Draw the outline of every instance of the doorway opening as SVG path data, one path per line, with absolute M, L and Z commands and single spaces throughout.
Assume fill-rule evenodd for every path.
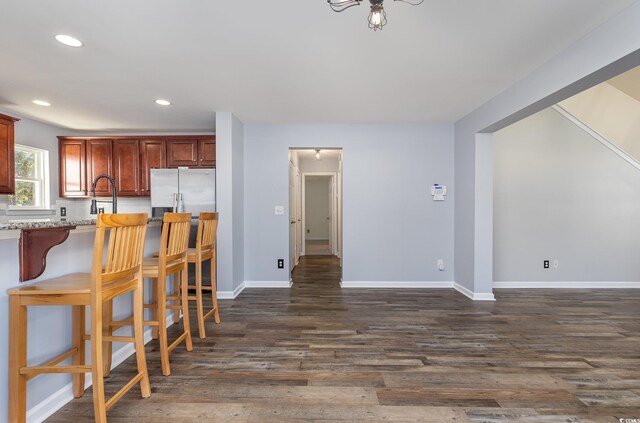
M 342 150 L 334 148 L 319 148 L 292 148 L 289 152 L 289 234 L 290 246 L 289 269 L 292 273 L 292 279 L 295 284 L 294 269 L 302 260 L 308 265 L 311 261 L 342 268 Z

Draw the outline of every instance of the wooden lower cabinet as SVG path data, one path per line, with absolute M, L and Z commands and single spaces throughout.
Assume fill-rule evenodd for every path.
M 0 115 L 0 194 L 15 194 L 15 164 L 14 129 L 14 123 L 20 119 L 1 114 Z

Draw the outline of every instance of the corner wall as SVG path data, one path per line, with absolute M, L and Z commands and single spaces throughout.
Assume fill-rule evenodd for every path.
M 493 248 L 492 235 L 485 229 L 492 224 L 485 211 L 491 207 L 492 199 L 482 194 L 491 188 L 483 185 L 492 182 L 486 178 L 478 181 L 476 174 L 485 175 L 484 170 L 476 167 L 486 168 L 491 156 L 478 149 L 478 141 L 487 141 L 482 135 L 494 132 L 632 68 L 640 65 L 640 28 L 637 24 L 640 19 L 640 2 L 636 2 L 626 9 L 570 46 L 551 60 L 506 90 L 455 123 L 455 177 L 456 185 L 455 204 L 455 281 L 471 292 L 480 295 L 491 294 L 494 276 L 486 270 L 492 268 L 491 255 L 486 253 Z
M 242 285 L 244 278 L 244 167 L 244 125 L 230 112 L 216 112 L 216 203 L 219 216 L 217 243 L 217 277 L 218 289 L 221 298 L 232 296 L 234 291 Z

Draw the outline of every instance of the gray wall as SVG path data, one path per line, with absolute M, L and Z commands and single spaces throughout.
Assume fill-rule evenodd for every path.
M 338 172 L 338 159 L 333 159 L 323 158 L 322 160 L 310 159 L 304 159 L 300 160 L 299 165 L 300 172 Z
M 304 231 L 306 240 L 329 240 L 330 232 L 330 221 L 326 218 L 331 216 L 330 204 L 329 203 L 330 183 L 331 179 L 328 177 L 307 177 L 305 184 L 305 226 Z
M 57 136 L 62 135 L 72 135 L 73 133 L 67 130 L 54 126 L 45 124 L 10 113 L 4 113 L 22 119 L 15 123 L 15 143 L 42 149 L 49 151 L 50 190 L 50 200 L 53 208 L 58 197 L 58 149 Z M 8 199 L 6 195 L 0 195 L 0 207 L 4 208 L 8 203 Z
M 288 148 L 293 147 L 343 147 L 343 194 L 344 236 L 343 281 L 451 281 L 453 252 L 453 125 L 262 125 L 246 124 L 245 129 L 245 279 L 259 281 L 284 281 L 289 279 L 288 271 L 276 269 L 276 258 L 288 258 L 288 214 L 278 216 L 274 214 L 274 206 L 283 205 L 288 211 Z M 432 202 L 430 186 L 435 183 L 446 184 L 451 190 L 446 202 Z M 442 258 L 449 267 L 441 273 L 436 268 L 437 258 Z
M 640 172 L 556 111 L 548 108 L 494 134 L 494 212 L 494 281 L 640 281 L 640 262 L 637 251 L 640 228 L 638 224 L 638 211 L 640 207 Z M 559 259 L 559 267 L 544 270 L 543 263 L 545 259 Z
M 456 185 L 455 204 L 455 281 L 475 293 L 490 293 L 492 288 L 492 234 L 486 228 L 491 227 L 490 212 L 493 199 L 485 194 L 491 191 L 488 175 L 491 162 L 487 140 L 482 140 L 482 148 L 478 151 L 476 138 L 481 132 L 491 133 L 552 105 L 566 98 L 640 64 L 640 26 L 636 25 L 640 17 L 640 2 L 636 2 L 628 8 L 565 49 L 546 63 L 470 113 L 455 124 L 455 177 Z
M 244 269 L 243 265 L 244 257 L 244 201 L 243 197 L 244 187 L 244 161 L 243 124 L 230 112 L 217 112 L 216 117 L 216 204 L 219 215 L 219 222 L 217 238 L 218 248 L 217 279 L 218 291 L 232 291 L 244 281 Z

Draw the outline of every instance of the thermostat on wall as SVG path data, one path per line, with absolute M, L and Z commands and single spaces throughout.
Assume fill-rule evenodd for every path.
M 441 185 L 437 184 L 434 184 L 431 188 L 431 195 L 433 196 L 433 200 L 436 201 L 444 201 L 445 198 L 444 198 L 447 193 L 447 189 L 446 186 Z

